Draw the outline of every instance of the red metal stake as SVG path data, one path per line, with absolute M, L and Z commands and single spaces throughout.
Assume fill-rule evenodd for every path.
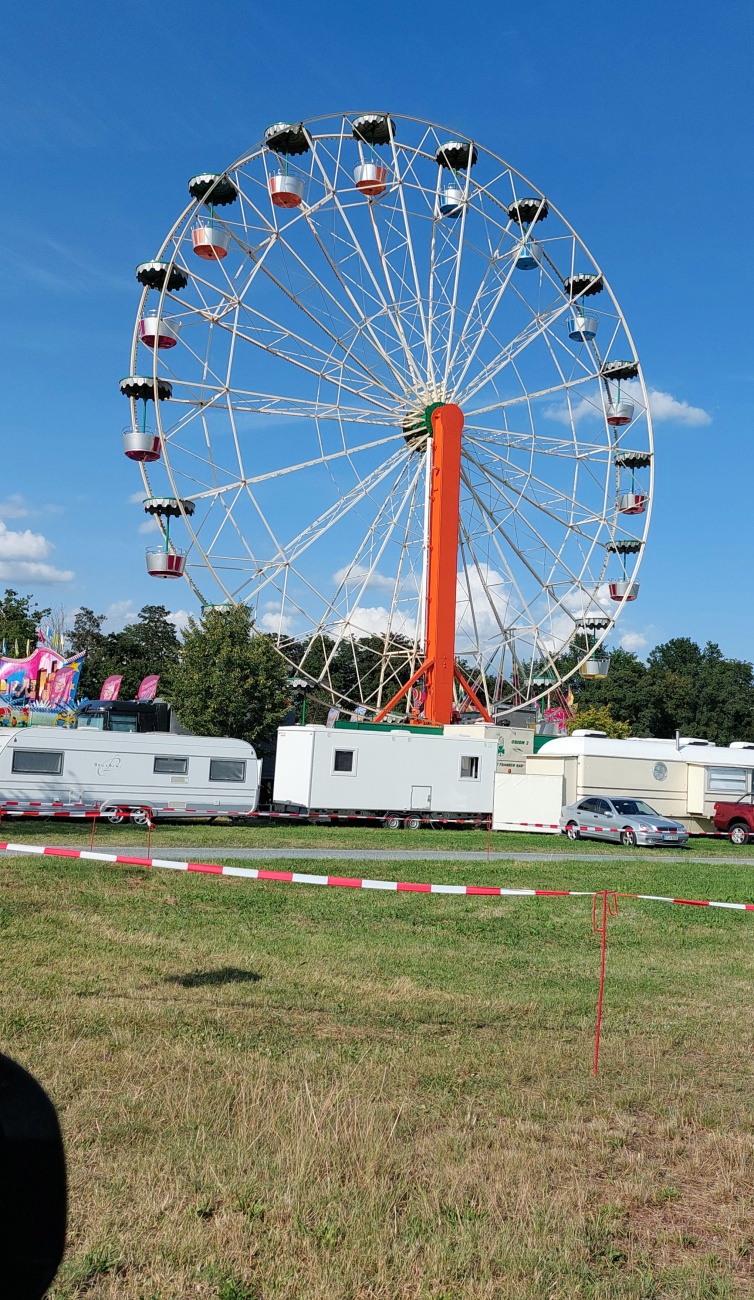
M 592 914 L 592 926 L 593 932 L 601 936 L 601 953 L 599 987 L 593 1069 L 593 1076 L 597 1077 L 598 1071 L 604 990 L 607 931 L 607 925 L 608 917 L 615 917 L 618 913 L 618 904 L 616 892 L 608 890 L 596 892 L 593 899 Z M 598 900 L 602 898 L 602 910 L 601 925 L 597 920 Z
M 95 831 L 96 827 L 97 813 L 95 812 L 92 816 L 92 826 L 90 840 L 90 849 L 92 849 L 94 844 Z

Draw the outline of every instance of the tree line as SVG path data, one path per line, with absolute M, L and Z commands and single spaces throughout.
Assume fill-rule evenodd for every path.
M 329 702 L 325 692 L 307 687 L 291 665 L 281 659 L 270 636 L 255 631 L 251 613 L 245 606 L 206 610 L 179 635 L 164 605 L 147 605 L 119 632 L 104 632 L 105 616 L 80 608 L 67 632 L 67 655 L 86 652 L 78 698 L 97 698 L 106 676 L 122 675 L 121 697 L 133 699 L 143 676 L 160 673 L 160 694 L 172 703 L 185 726 L 199 734 L 236 736 L 257 745 L 269 744 L 286 712 L 300 718 L 305 698 L 308 721 L 324 722 Z M 754 740 L 754 670 L 748 661 L 725 657 L 716 642 L 701 647 L 690 638 L 678 637 L 652 649 L 644 663 L 636 654 L 619 648 L 612 651 L 609 675 L 603 680 L 570 678 L 577 711 L 573 726 L 598 727 L 615 735 L 674 737 L 675 730 L 726 745 L 735 740 Z M 337 646 L 322 637 L 316 645 L 294 647 L 288 652 L 294 663 L 304 658 L 304 676 L 316 675 L 329 657 L 329 683 L 336 702 L 369 693 L 377 686 L 380 670 L 381 638 L 371 637 Z M 28 640 L 34 648 L 37 630 L 50 618 L 51 610 L 37 607 L 33 598 L 8 589 L 0 600 L 0 636 L 11 655 L 16 641 L 23 654 Z M 390 693 L 407 677 L 407 661 L 399 646 L 388 672 Z M 572 647 L 560 657 L 559 667 L 566 670 L 576 664 L 583 653 Z

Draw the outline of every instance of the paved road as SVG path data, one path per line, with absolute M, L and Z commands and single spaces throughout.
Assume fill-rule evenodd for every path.
M 292 860 L 367 862 L 514 862 L 541 862 L 545 863 L 574 862 L 658 862 L 668 855 L 660 849 L 650 853 L 633 852 L 613 853 L 538 852 L 533 850 L 518 852 L 490 852 L 463 850 L 459 851 L 335 848 L 243 848 L 221 847 L 214 851 L 205 846 L 163 847 L 157 844 L 152 847 L 151 856 L 156 858 L 201 861 L 214 861 L 239 859 L 267 861 Z M 687 861 L 690 866 L 697 863 L 745 865 L 753 859 L 741 856 L 701 855 L 694 853 L 688 857 L 675 852 L 671 854 L 673 862 Z M 95 842 L 94 851 L 138 857 L 147 855 L 145 846 L 121 846 Z M 90 849 L 88 840 L 78 845 L 66 843 L 65 848 Z

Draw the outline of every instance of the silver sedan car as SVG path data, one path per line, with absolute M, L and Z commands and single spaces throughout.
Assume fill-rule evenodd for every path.
M 646 845 L 651 846 L 672 845 L 686 847 L 690 832 L 680 823 L 663 817 L 642 799 L 631 797 L 588 797 L 562 809 L 559 822 L 559 831 L 573 841 L 583 838 L 603 839 L 626 846 Z

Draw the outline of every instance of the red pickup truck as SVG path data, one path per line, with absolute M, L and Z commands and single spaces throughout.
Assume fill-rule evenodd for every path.
M 714 806 L 713 824 L 717 830 L 728 834 L 733 845 L 746 845 L 754 835 L 754 804 L 741 802 L 716 802 Z

